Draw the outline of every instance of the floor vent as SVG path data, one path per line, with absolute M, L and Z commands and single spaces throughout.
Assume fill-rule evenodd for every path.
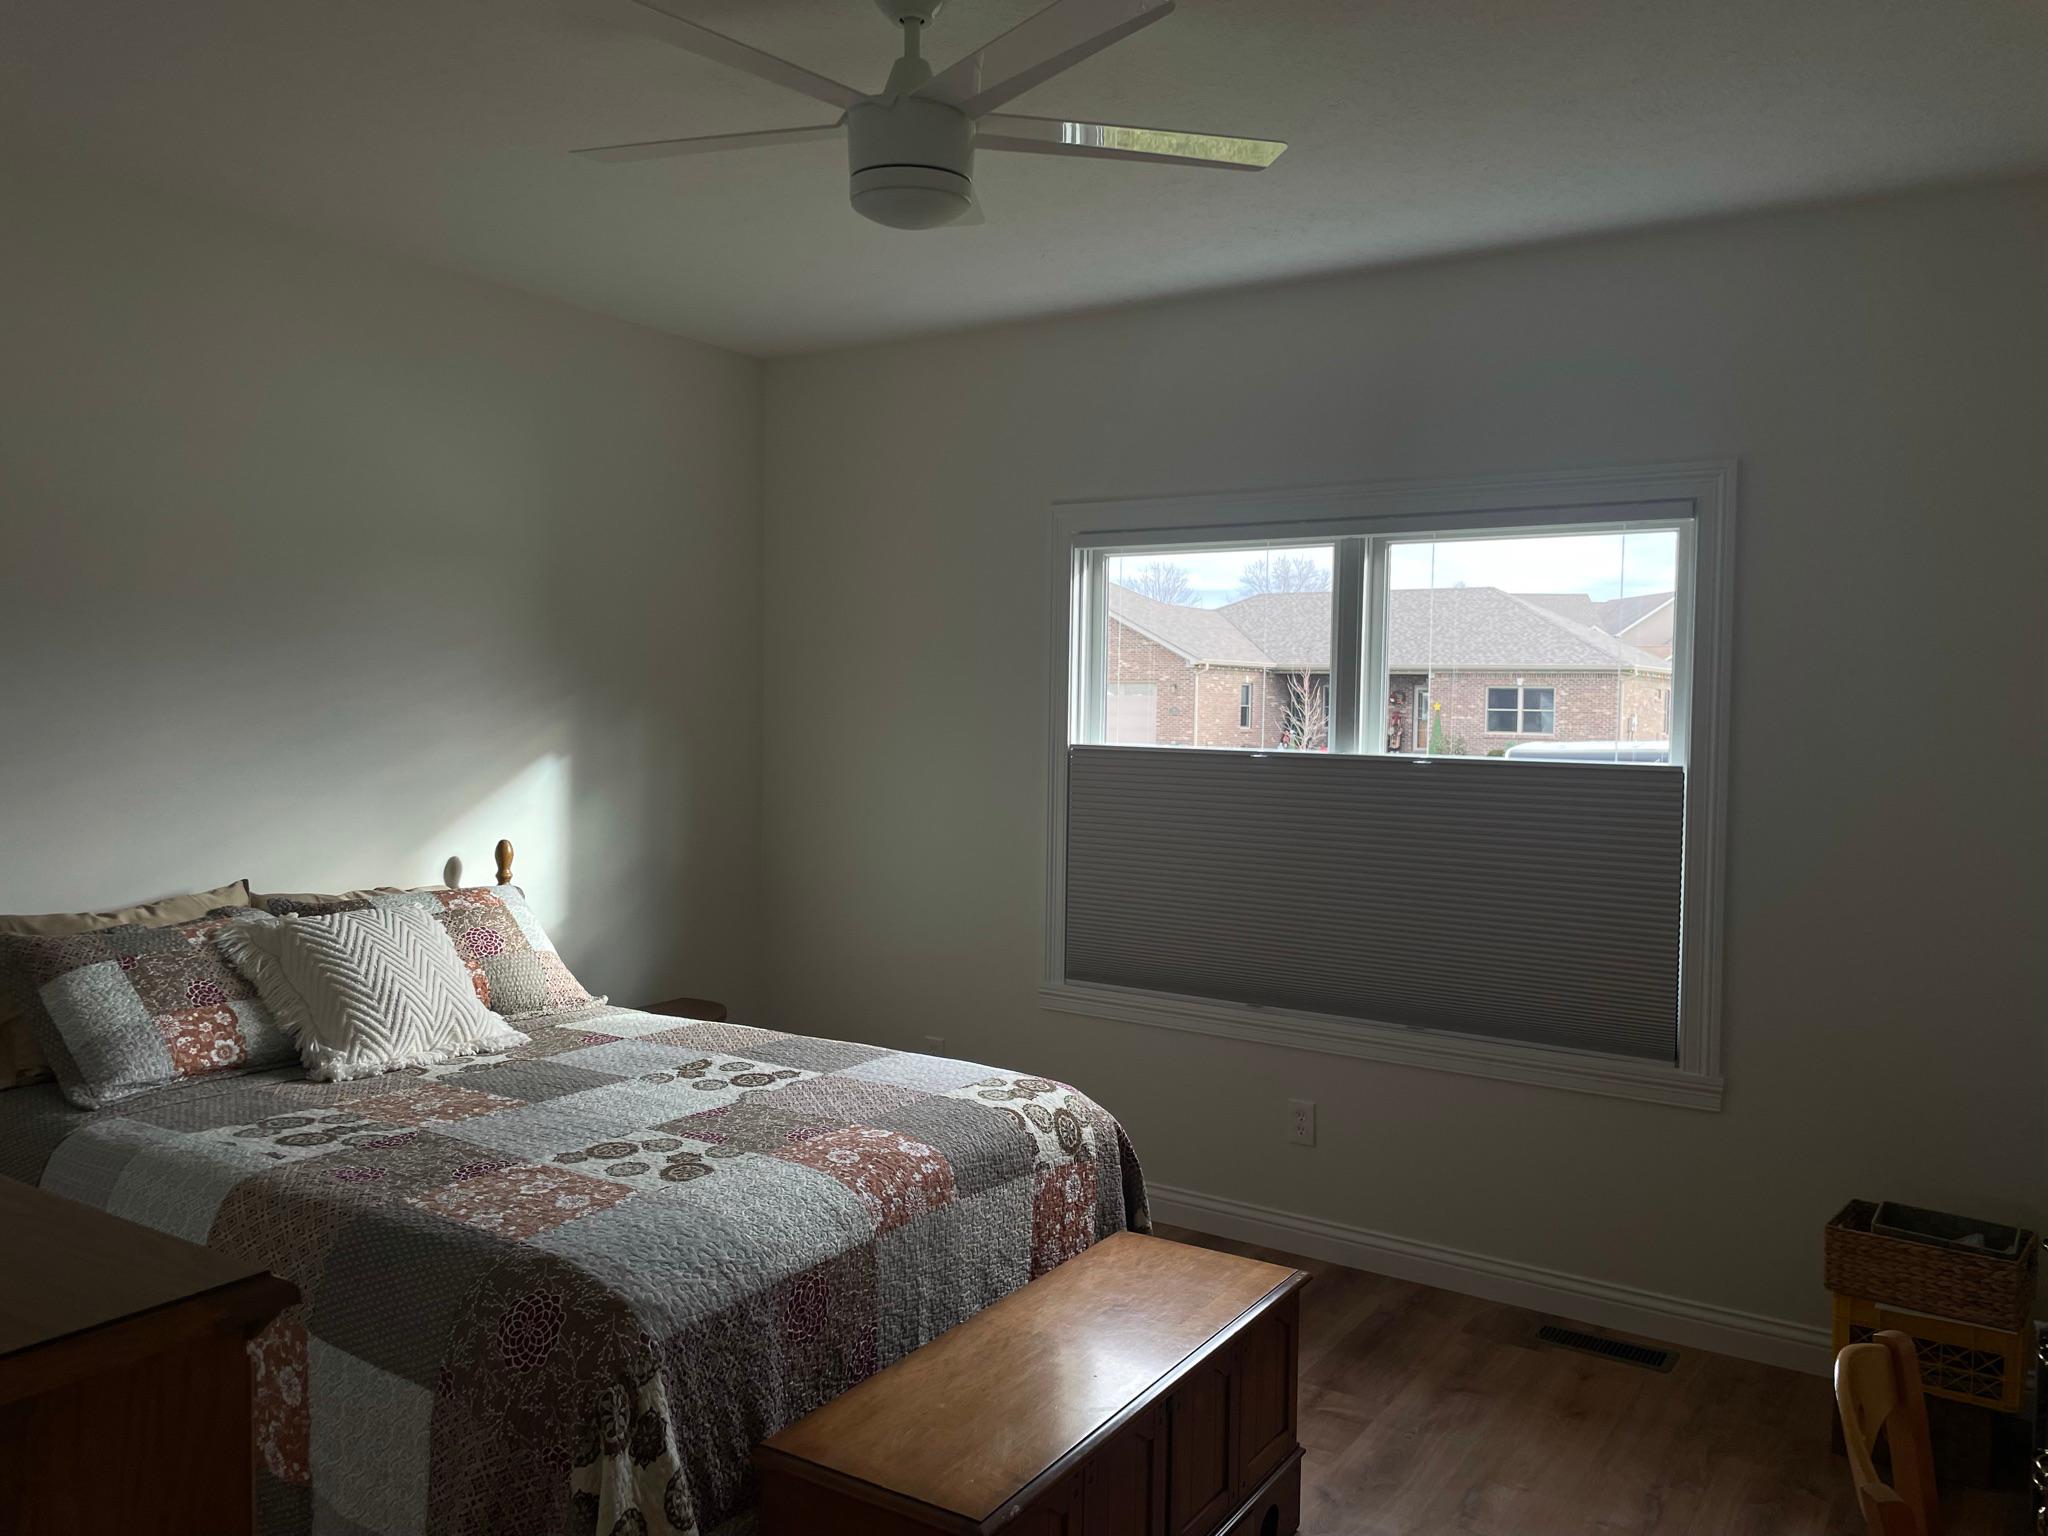
M 1536 1331 L 1538 1339 L 1545 1344 L 1578 1351 L 1661 1372 L 1670 1372 L 1678 1358 L 1677 1350 L 1633 1343 L 1546 1323 Z

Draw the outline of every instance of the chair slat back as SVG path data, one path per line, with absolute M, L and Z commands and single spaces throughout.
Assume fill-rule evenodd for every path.
M 1872 1342 L 1847 1346 L 1835 1361 L 1835 1388 L 1853 1482 L 1871 1536 L 1942 1536 L 1926 1410 L 1914 1341 L 1901 1331 L 1877 1332 Z M 1887 1440 L 1893 1482 L 1889 1486 L 1877 1471 L 1872 1453 L 1880 1434 Z

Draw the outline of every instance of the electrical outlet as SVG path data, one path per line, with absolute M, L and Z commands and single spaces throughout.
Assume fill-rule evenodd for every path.
M 928 1053 L 936 1055 L 943 1055 L 945 1043 L 944 1037 L 933 1035 L 928 1035 L 923 1038 Z
M 1289 1139 L 1292 1143 L 1307 1146 L 1315 1146 L 1315 1101 L 1303 1099 L 1289 1100 Z

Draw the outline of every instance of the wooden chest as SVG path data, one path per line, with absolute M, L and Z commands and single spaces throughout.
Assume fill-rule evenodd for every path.
M 70 1536 L 147 1532 L 152 1536 L 245 1536 L 252 1528 L 251 1368 L 244 1341 L 297 1299 L 296 1288 L 253 1265 L 11 1180 L 0 1178 L 0 1223 L 7 1245 L 0 1267 L 0 1536 L 63 1532 Z
M 1126 1232 L 1106 1240 L 906 1357 L 756 1448 L 762 1536 L 924 1536 L 998 1532 L 1023 1536 L 1287 1536 L 1299 1525 L 1301 1452 L 1295 1439 L 1300 1271 Z

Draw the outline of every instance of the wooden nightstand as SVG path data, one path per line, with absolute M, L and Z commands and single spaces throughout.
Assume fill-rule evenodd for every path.
M 709 999 L 686 997 L 680 997 L 644 1005 L 640 1011 L 667 1016 L 674 1016 L 703 1021 L 722 1022 L 728 1019 L 728 1011 L 725 1004 Z
M 297 1299 L 297 1288 L 251 1264 L 0 1177 L 0 1232 L 5 1232 L 9 1259 L 0 1266 L 0 1527 L 27 1532 L 114 1533 L 146 1530 L 159 1536 L 244 1536 L 252 1529 L 252 1382 L 246 1340 Z

